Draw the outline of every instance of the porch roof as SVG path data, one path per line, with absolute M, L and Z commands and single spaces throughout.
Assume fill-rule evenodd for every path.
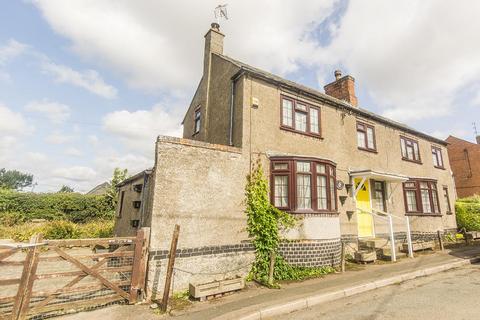
M 409 178 L 406 176 L 398 174 L 381 172 L 373 170 L 355 170 L 349 172 L 349 175 L 353 178 L 357 177 L 362 178 L 372 179 L 376 180 L 392 182 L 403 182 L 408 180 Z

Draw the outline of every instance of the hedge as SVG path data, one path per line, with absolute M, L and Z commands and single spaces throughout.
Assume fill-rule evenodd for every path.
M 456 212 L 457 224 L 459 228 L 464 228 L 468 231 L 480 231 L 480 196 L 467 197 L 469 198 L 458 199 L 456 203 Z
M 11 225 L 36 219 L 57 220 L 68 220 L 77 223 L 82 223 L 96 219 L 112 219 L 114 216 L 114 209 L 105 196 L 91 195 L 85 195 L 77 193 L 27 193 L 8 190 L 0 190 L 0 222 L 9 223 Z

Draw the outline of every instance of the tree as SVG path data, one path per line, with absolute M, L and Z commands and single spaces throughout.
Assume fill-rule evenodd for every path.
M 4 168 L 0 168 L 0 188 L 7 189 L 20 190 L 31 185 L 33 181 L 33 174 L 24 173 L 16 170 L 7 170 Z
M 67 185 L 63 185 L 58 192 L 59 193 L 73 193 L 74 191 L 74 189 Z
M 116 206 L 118 199 L 118 192 L 117 185 L 126 179 L 127 179 L 128 175 L 128 170 L 126 169 L 115 168 L 113 172 L 113 174 L 112 178 L 109 183 L 110 185 L 107 191 L 106 196 L 112 207 L 112 208 L 116 208 Z

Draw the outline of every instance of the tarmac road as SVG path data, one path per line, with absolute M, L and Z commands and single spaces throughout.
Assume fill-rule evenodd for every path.
M 410 319 L 435 320 L 480 319 L 480 263 L 424 277 L 364 293 L 282 316 L 276 316 L 275 319 L 282 320 L 290 319 L 301 320 L 337 320 Z

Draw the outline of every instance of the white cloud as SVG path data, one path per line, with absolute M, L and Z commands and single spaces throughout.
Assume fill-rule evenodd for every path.
M 70 116 L 70 107 L 66 105 L 56 102 L 49 101 L 45 99 L 41 101 L 33 101 L 29 103 L 25 106 L 25 110 L 31 112 L 36 112 L 41 114 L 45 116 L 52 122 L 56 124 L 62 123 L 67 120 Z
M 71 156 L 78 157 L 83 156 L 83 152 L 78 149 L 74 147 L 70 147 L 65 150 L 65 154 Z
M 44 61 L 42 64 L 42 70 L 45 72 L 55 77 L 55 81 L 62 83 L 68 83 L 85 89 L 95 94 L 111 100 L 117 96 L 117 89 L 114 87 L 106 83 L 95 70 L 86 70 L 81 72 L 64 65 L 56 64 L 50 61 Z
M 480 60 L 477 55 L 480 50 L 480 42 L 470 40 L 478 37 L 480 22 L 477 18 L 477 13 L 480 9 L 480 3 L 475 1 L 463 2 L 452 10 L 452 2 L 435 0 L 390 2 L 382 0 L 374 1 L 351 1 L 341 22 L 336 28 L 331 44 L 314 55 L 319 63 L 327 63 L 329 81 L 333 78 L 331 71 L 335 66 L 344 65 L 354 75 L 358 83 L 366 88 L 378 106 L 384 109 L 384 114 L 402 121 L 443 116 L 451 114 L 455 108 L 455 97 L 459 90 L 473 82 L 480 82 Z
M 28 133 L 32 129 L 28 127 L 26 122 L 22 115 L 19 113 L 14 112 L 5 106 L 0 103 L 0 134 L 6 135 L 9 134 L 21 134 Z
M 24 52 L 28 47 L 28 46 L 13 39 L 10 39 L 5 45 L 0 47 L 0 66 L 6 64 L 8 60 L 12 59 L 18 56 Z
M 203 36 L 213 19 L 212 11 L 219 2 L 213 1 L 157 1 L 153 0 L 129 2 L 107 1 L 46 1 L 40 0 L 35 2 L 45 18 L 55 31 L 71 40 L 73 50 L 83 57 L 103 66 L 109 66 L 124 76 L 127 82 L 136 87 L 157 90 L 179 89 L 194 87 L 201 75 L 204 43 Z M 302 1 L 300 6 L 297 1 L 260 1 L 249 0 L 229 2 L 230 21 L 222 22 L 222 29 L 226 36 L 226 51 L 237 57 L 282 74 L 296 69 L 299 61 L 308 61 L 316 42 L 307 34 L 332 12 L 334 0 L 318 1 Z
M 106 115 L 103 119 L 103 126 L 104 130 L 118 137 L 130 148 L 136 150 L 141 150 L 151 154 L 153 151 L 156 138 L 159 134 L 174 136 L 181 136 L 181 131 L 180 126 L 181 118 L 165 111 L 158 103 L 149 110 L 139 110 L 131 112 L 126 110 L 112 112 Z
M 63 179 L 75 182 L 79 182 L 88 181 L 96 178 L 97 172 L 93 169 L 89 167 L 81 166 L 74 166 L 70 167 L 64 167 L 53 170 L 52 174 L 54 177 Z
M 54 131 L 45 138 L 45 140 L 47 143 L 54 144 L 63 144 L 72 140 L 74 137 L 70 135 L 65 134 L 59 131 Z

